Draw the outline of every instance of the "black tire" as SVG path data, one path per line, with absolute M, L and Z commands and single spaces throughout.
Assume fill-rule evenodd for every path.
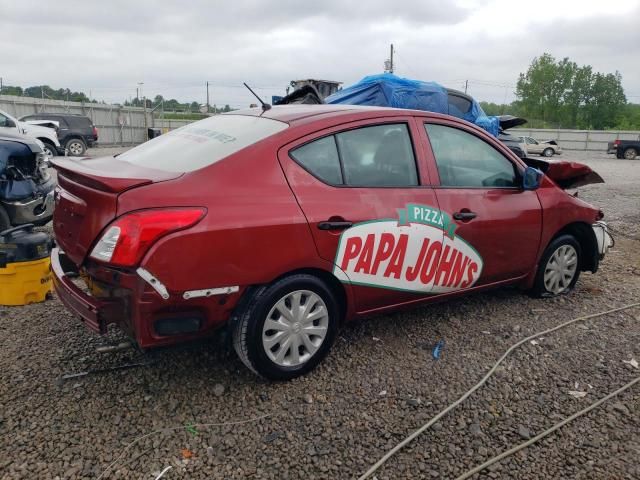
M 67 150 L 69 156 L 81 156 L 85 154 L 87 148 L 85 143 L 83 140 L 76 138 L 72 138 L 66 143 L 65 147 Z
M 239 357 L 246 366 L 257 374 L 271 380 L 288 380 L 305 374 L 317 366 L 328 353 L 334 340 L 339 323 L 340 310 L 335 296 L 323 281 L 313 275 L 305 274 L 296 274 L 279 280 L 270 285 L 259 287 L 248 293 L 249 297 L 243 301 L 234 314 L 231 321 L 232 337 L 234 348 Z M 312 292 L 321 298 L 325 305 L 328 316 L 326 333 L 317 350 L 302 364 L 295 366 L 283 366 L 276 363 L 269 357 L 263 343 L 263 329 L 268 315 L 279 301 L 288 295 L 301 290 Z M 303 350 L 305 345 L 299 345 Z
M 56 147 L 52 143 L 46 142 L 43 141 L 44 147 L 44 152 L 46 156 L 50 159 L 56 156 L 57 155 L 57 151 Z
M 0 208 L 0 232 L 1 232 L 10 228 L 11 228 L 10 218 L 9 217 L 5 210 L 1 205 Z
M 581 246 L 573 235 L 564 234 L 559 236 L 550 242 L 543 254 L 539 264 L 531 294 L 537 297 L 550 297 L 569 293 L 574 287 L 580 275 L 582 256 Z M 560 291 L 552 291 L 545 283 L 545 273 L 547 270 L 547 266 L 556 251 L 565 246 L 572 247 L 576 254 L 576 267 L 574 275 L 570 282 Z
M 620 152 L 616 152 L 616 158 L 619 159 L 624 159 L 624 155 Z
M 547 157 L 551 157 L 553 156 L 555 152 L 552 148 L 548 147 L 549 148 L 545 148 L 542 153 L 542 156 Z
M 638 155 L 638 151 L 635 148 L 632 147 L 625 149 L 623 154 L 624 158 L 628 160 L 632 160 L 636 159 Z

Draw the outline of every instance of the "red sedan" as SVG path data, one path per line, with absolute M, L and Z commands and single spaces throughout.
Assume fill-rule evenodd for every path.
M 118 156 L 87 160 L 55 159 L 59 183 L 55 195 L 54 231 L 58 247 L 52 256 L 55 289 L 65 305 L 95 331 L 104 333 L 109 322 L 119 324 L 143 349 L 202 337 L 228 324 L 235 348 L 243 362 L 252 370 L 271 379 L 289 379 L 311 370 L 328 352 L 341 322 L 377 312 L 435 301 L 501 285 L 515 284 L 540 296 L 564 294 L 573 288 L 581 271 L 595 272 L 611 241 L 600 211 L 560 188 L 602 180 L 586 166 L 575 163 L 532 160 L 537 168 L 527 165 L 500 142 L 472 124 L 448 116 L 408 110 L 345 106 L 280 106 L 264 112 L 257 109 L 210 117 L 152 140 Z

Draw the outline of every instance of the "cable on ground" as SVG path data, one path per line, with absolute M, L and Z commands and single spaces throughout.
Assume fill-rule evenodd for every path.
M 589 412 L 599 406 L 606 401 L 628 389 L 640 381 L 640 376 L 616 390 L 580 411 L 575 413 L 536 436 L 527 441 L 520 444 L 500 454 L 493 457 L 482 464 L 466 472 L 455 480 L 464 480 L 470 477 L 502 459 L 515 453 L 533 444 L 575 419 Z
M 412 441 L 465 400 L 485 383 L 494 373 L 497 368 L 504 360 L 509 355 L 517 348 L 529 341 L 548 334 L 566 327 L 574 323 L 629 309 L 640 306 L 639 302 L 597 313 L 575 318 L 556 326 L 529 336 L 512 345 L 499 359 L 481 380 L 459 398 L 436 415 L 424 425 L 412 433 L 390 450 L 368 470 L 357 479 L 360 480 L 366 480 L 394 455 Z M 603 398 L 586 409 L 571 416 L 561 422 L 555 425 L 543 433 L 548 434 L 565 424 L 599 405 L 613 396 L 630 387 L 640 379 L 636 379 L 623 387 L 619 390 Z M 492 463 L 499 460 L 504 457 L 507 452 L 510 456 L 510 450 L 499 456 L 491 459 Z M 517 449 L 524 448 L 531 443 L 525 442 L 524 446 L 518 446 Z M 464 476 L 457 479 L 468 478 L 468 476 Z

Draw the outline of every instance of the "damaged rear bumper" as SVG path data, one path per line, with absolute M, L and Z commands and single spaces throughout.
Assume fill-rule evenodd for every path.
M 89 329 L 102 334 L 106 333 L 107 324 L 119 318 L 124 312 L 120 302 L 96 298 L 77 285 L 73 280 L 79 276 L 78 269 L 59 248 L 53 248 L 51 255 L 51 266 L 54 289 L 63 304 L 74 314 L 80 318 Z
M 58 248 L 53 248 L 51 255 L 51 265 L 54 289 L 63 304 L 90 329 L 101 334 L 106 333 L 108 324 L 116 324 L 143 348 L 162 346 L 199 338 L 223 326 L 230 317 L 242 293 L 238 286 L 185 291 L 169 291 L 160 280 L 142 267 L 133 272 L 90 263 L 79 268 Z

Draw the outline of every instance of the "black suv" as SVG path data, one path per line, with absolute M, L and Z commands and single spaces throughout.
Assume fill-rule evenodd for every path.
M 88 146 L 91 147 L 98 141 L 98 132 L 96 128 L 88 117 L 76 114 L 44 113 L 39 113 L 21 117 L 20 121 L 54 121 L 59 123 L 56 129 L 58 138 L 62 147 L 66 148 L 68 155 L 75 156 L 83 156 Z

